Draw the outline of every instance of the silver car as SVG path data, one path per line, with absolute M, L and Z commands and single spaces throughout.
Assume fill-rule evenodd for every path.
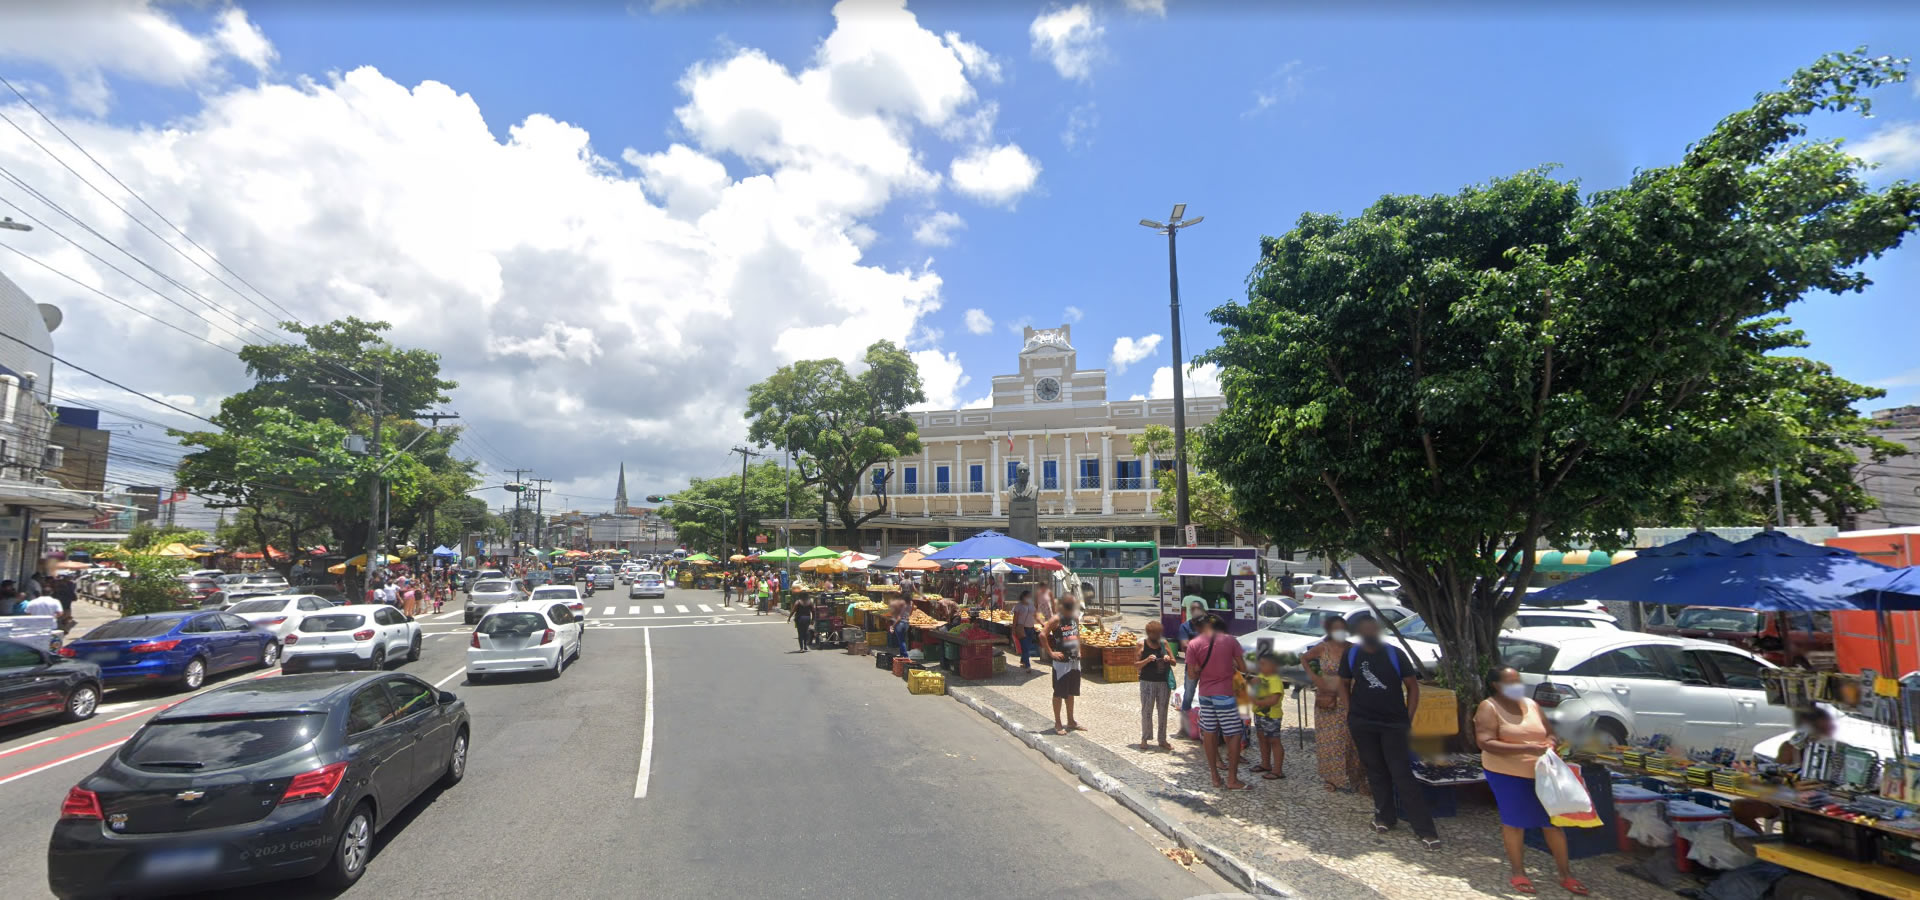
M 490 607 L 503 603 L 517 602 L 527 599 L 527 595 L 518 588 L 512 581 L 494 579 L 477 581 L 469 591 L 463 617 L 465 624 L 471 625 L 476 623 Z

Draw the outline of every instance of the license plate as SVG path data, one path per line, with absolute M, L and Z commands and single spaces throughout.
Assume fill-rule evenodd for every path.
M 118 659 L 118 654 L 109 651 L 107 652 L 97 652 L 88 654 L 86 658 L 91 661 L 98 662 L 106 662 L 113 661 Z
M 143 868 L 143 875 L 154 878 L 175 878 L 207 873 L 217 868 L 220 856 L 218 847 L 197 847 L 157 851 L 148 857 Z

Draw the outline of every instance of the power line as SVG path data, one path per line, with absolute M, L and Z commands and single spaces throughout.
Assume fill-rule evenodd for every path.
M 134 313 L 147 317 L 174 331 L 187 337 L 228 353 L 238 355 L 235 351 L 130 304 L 87 284 L 39 259 L 29 255 L 9 244 L 0 244 L 0 249 L 4 249 L 68 281 Z

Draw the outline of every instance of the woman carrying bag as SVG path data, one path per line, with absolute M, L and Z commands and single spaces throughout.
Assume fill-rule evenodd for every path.
M 1561 886 L 1574 895 L 1587 896 L 1590 890 L 1571 874 L 1567 840 L 1563 829 L 1552 824 L 1550 815 L 1538 796 L 1535 773 L 1537 764 L 1554 746 L 1551 731 L 1537 703 L 1526 696 L 1527 690 L 1517 669 L 1502 666 L 1489 671 L 1486 681 L 1490 697 L 1482 702 L 1474 714 L 1475 739 L 1481 751 L 1486 780 L 1495 798 L 1501 822 L 1503 840 L 1510 867 L 1509 885 L 1522 894 L 1537 893 L 1526 873 L 1524 839 L 1526 829 L 1540 828 L 1556 864 Z

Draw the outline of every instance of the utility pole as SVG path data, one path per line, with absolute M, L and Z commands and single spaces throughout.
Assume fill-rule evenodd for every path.
M 739 548 L 737 552 L 744 555 L 747 551 L 746 494 L 749 458 L 763 455 L 744 446 L 737 446 L 728 452 L 741 454 L 742 460 L 742 468 L 739 500 L 738 523 Z
M 426 512 L 426 533 L 421 544 L 436 544 L 435 530 L 437 506 L 429 506 Z M 454 420 L 460 418 L 458 414 L 442 414 L 435 413 L 420 415 L 416 418 L 431 420 L 431 429 L 437 434 L 441 420 Z M 429 558 L 429 564 L 437 562 L 437 558 Z M 434 548 L 425 548 L 429 553 Z
M 521 477 L 534 470 L 520 468 L 511 469 L 514 476 L 507 488 L 515 496 L 513 516 L 511 520 L 509 541 L 513 544 L 511 556 L 517 557 L 520 549 L 519 542 L 526 538 L 523 516 L 523 503 L 525 487 Z
M 535 488 L 536 498 L 536 511 L 534 541 L 535 547 L 541 547 L 544 535 L 544 519 L 543 506 L 544 494 L 548 491 L 543 485 L 550 483 L 551 479 L 534 478 L 529 480 L 544 487 Z
M 1171 349 L 1173 360 L 1173 380 L 1176 501 L 1176 526 L 1183 535 L 1189 522 L 1188 487 L 1184 393 L 1184 383 L 1186 367 L 1181 348 L 1181 322 L 1178 287 L 1176 241 L 1178 230 L 1201 223 L 1204 216 L 1182 221 L 1187 204 L 1176 203 L 1167 224 L 1141 219 L 1140 224 L 1168 236 L 1171 322 Z
M 383 564 L 384 560 L 377 560 L 382 536 L 380 532 L 380 507 L 382 478 L 375 469 L 375 477 L 369 478 L 369 499 L 370 507 L 363 573 L 363 581 L 369 580 L 377 561 Z M 371 442 L 367 451 L 370 457 L 376 458 L 380 448 L 384 416 L 383 395 L 384 374 L 382 368 L 376 368 L 375 377 L 370 392 L 372 398 L 370 411 L 372 422 Z

